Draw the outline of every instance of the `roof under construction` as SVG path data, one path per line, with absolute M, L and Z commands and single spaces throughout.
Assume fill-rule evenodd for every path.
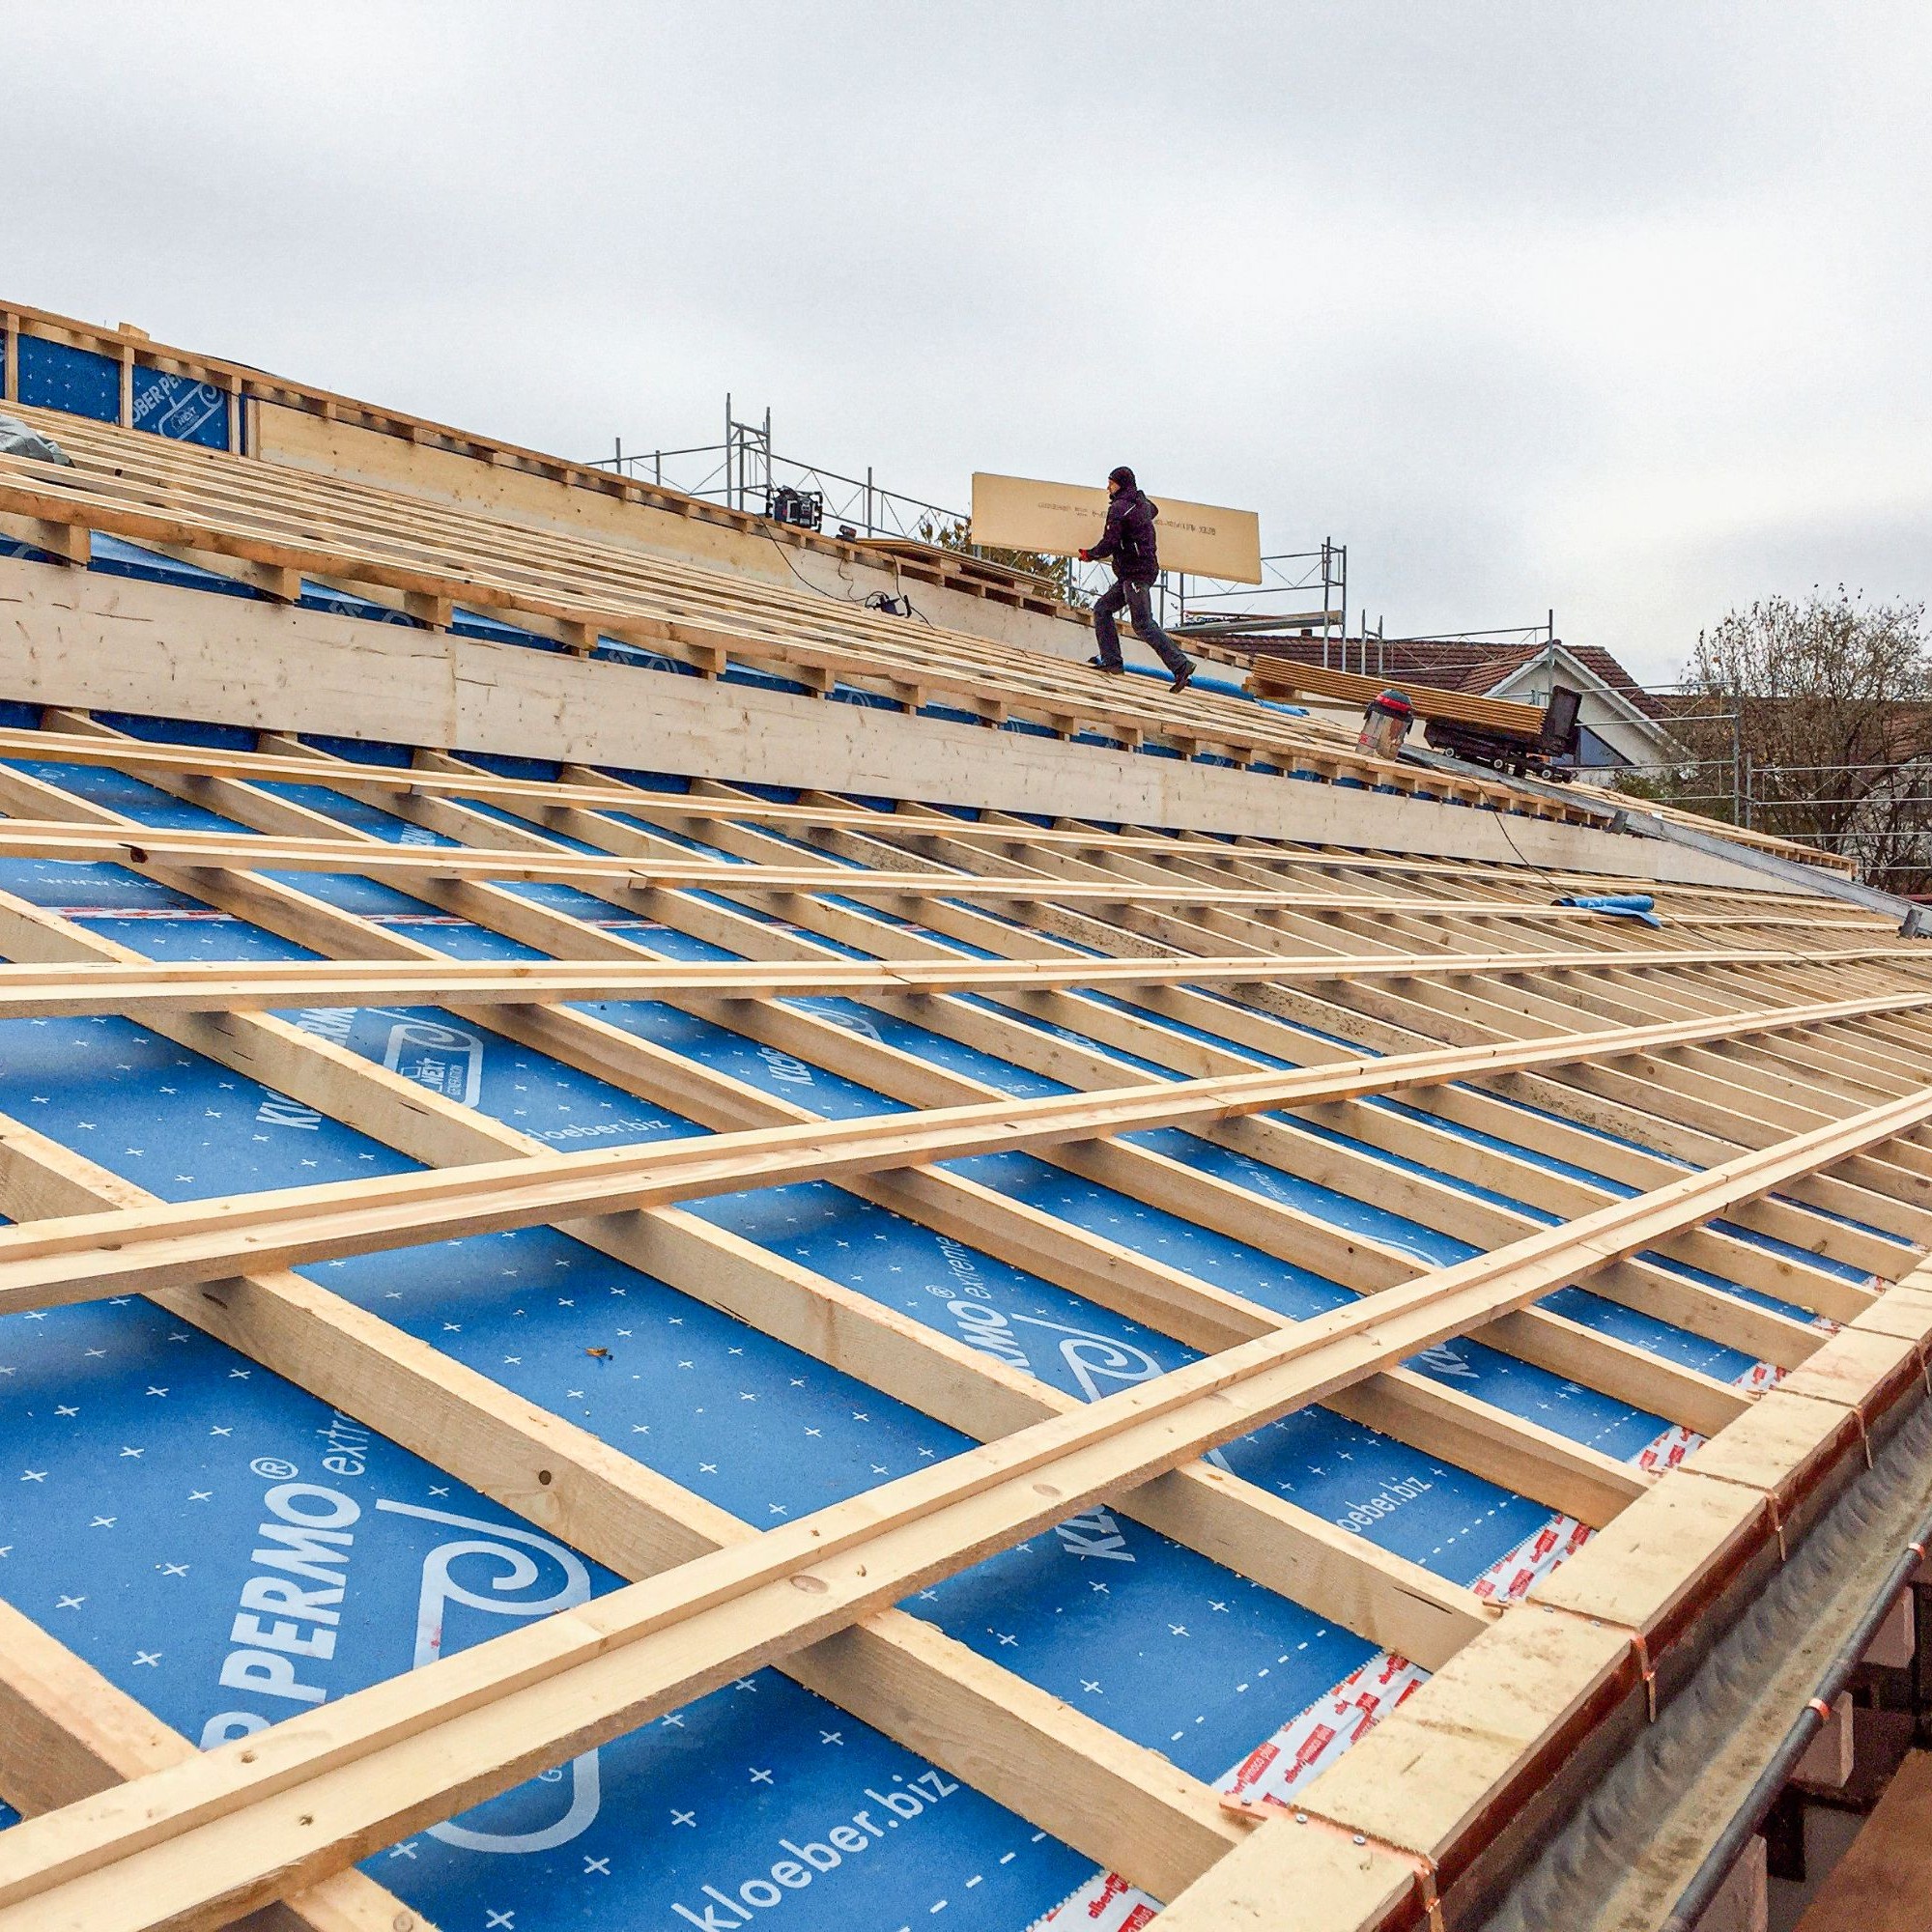
M 973 559 L 809 533 L 191 353 L 17 306 L 5 310 L 5 412 L 55 448 L 0 455 L 0 1932 L 217 1925 L 262 1906 L 313 1932 L 653 1927 L 1139 1928 L 1662 1925 L 1742 1808 L 1834 1647 L 1858 1634 L 1932 1500 L 1925 1397 L 1932 1307 L 1932 950 L 1819 854 L 1584 791 L 1364 753 L 1334 720 L 1228 685 L 1185 692 L 1090 671 L 1085 616 Z

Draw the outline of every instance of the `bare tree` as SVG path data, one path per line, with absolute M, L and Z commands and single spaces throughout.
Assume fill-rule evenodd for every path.
M 1078 585 L 1071 558 L 1062 555 L 972 544 L 969 526 L 963 522 L 937 524 L 927 519 L 917 533 L 922 540 L 957 552 L 971 552 L 983 559 L 1040 579 L 1060 601 L 1070 606 L 1083 606 L 1089 601 Z
M 1672 728 L 1708 772 L 1728 762 L 1733 766 L 1732 797 L 1705 807 L 1722 816 L 1741 816 L 1757 829 L 1827 846 L 1854 859 L 1862 876 L 1903 892 L 1922 889 L 1932 856 L 1932 650 L 1923 632 L 1923 604 L 1874 604 L 1839 586 L 1834 595 L 1816 591 L 1803 603 L 1776 596 L 1729 613 L 1699 637 L 1684 676 L 1685 708 Z

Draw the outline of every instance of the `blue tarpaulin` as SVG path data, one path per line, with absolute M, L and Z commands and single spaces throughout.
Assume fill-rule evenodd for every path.
M 1662 923 L 1655 914 L 1653 897 L 1648 895 L 1630 894 L 1626 895 L 1573 895 L 1560 897 L 1554 902 L 1560 906 L 1587 910 L 1610 916 L 1634 920 L 1656 928 L 1661 928 Z

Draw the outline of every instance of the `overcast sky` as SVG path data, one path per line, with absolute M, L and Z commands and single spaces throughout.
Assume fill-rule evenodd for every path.
M 545 5 L 107 6 L 8 0 L 0 19 L 0 293 L 569 455 L 716 440 L 725 393 L 774 414 L 779 449 L 961 504 L 975 468 L 1087 480 L 1126 460 L 1151 491 L 1259 508 L 1265 550 L 1349 544 L 1352 600 L 1401 633 L 1530 623 L 1554 606 L 1559 632 L 1663 679 L 1728 605 L 1821 582 L 1918 600 L 1932 590 L 1932 14 L 1921 5 Z

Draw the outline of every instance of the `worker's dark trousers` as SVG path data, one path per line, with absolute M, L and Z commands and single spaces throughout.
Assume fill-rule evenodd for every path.
M 1124 607 L 1128 611 L 1134 631 L 1141 640 L 1155 651 L 1170 671 L 1178 674 L 1192 664 L 1190 659 L 1155 622 L 1151 608 L 1150 584 L 1118 580 L 1095 604 L 1093 617 L 1100 661 L 1109 668 L 1120 667 L 1122 662 L 1115 615 Z

